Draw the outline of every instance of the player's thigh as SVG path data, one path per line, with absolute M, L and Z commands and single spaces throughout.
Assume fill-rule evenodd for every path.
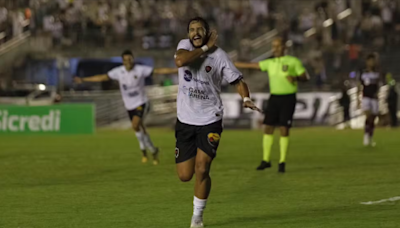
M 131 120 L 131 124 L 133 129 L 136 130 L 140 130 L 142 119 L 138 116 L 133 116 Z
M 134 130 L 140 129 L 141 125 L 142 125 L 142 121 L 144 113 L 145 113 L 145 109 L 146 105 L 144 104 L 132 110 L 128 110 L 128 114 L 131 121 L 132 126 Z
M 362 100 L 361 106 L 363 113 L 367 116 L 371 116 L 372 114 L 372 99 L 367 97 L 363 97 Z
M 293 120 L 293 118 L 296 106 L 296 96 L 294 95 L 287 95 L 289 96 L 282 97 L 281 101 L 279 104 L 280 115 L 279 118 L 279 126 L 282 128 L 291 128 Z
M 177 172 L 178 176 L 181 181 L 190 181 L 192 178 L 195 172 L 195 165 L 196 157 L 192 157 L 192 158 L 176 164 Z
M 189 160 L 193 158 L 195 158 L 197 152 L 196 137 L 196 126 L 194 126 L 182 123 L 178 120 L 177 121 L 175 128 L 175 135 L 176 141 L 175 156 L 176 164 L 180 165 L 179 164 Z
M 264 119 L 263 124 L 269 126 L 274 126 L 278 125 L 279 121 L 280 110 L 279 107 L 279 97 L 275 96 L 272 95 L 268 101 L 266 109 L 264 111 Z
M 197 128 L 196 141 L 197 148 L 198 148 L 206 154 L 212 159 L 216 158 L 217 149 L 218 149 L 221 138 L 222 130 L 223 132 L 222 120 L 219 121 L 205 126 L 199 127 Z
M 379 115 L 379 103 L 378 99 L 371 99 L 371 111 L 372 115 L 377 116 Z

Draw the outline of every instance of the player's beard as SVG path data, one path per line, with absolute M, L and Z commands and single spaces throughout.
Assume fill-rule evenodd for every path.
M 191 39 L 189 39 L 193 47 L 197 48 L 201 48 L 203 46 L 207 44 L 209 37 L 208 39 L 208 35 L 207 37 L 203 39 L 203 41 L 201 45 L 197 46 L 193 43 L 193 38 Z

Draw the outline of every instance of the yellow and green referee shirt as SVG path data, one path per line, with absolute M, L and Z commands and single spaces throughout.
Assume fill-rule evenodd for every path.
M 304 67 L 299 59 L 295 57 L 287 55 L 288 56 L 277 57 L 264 60 L 258 63 L 262 72 L 268 72 L 270 85 L 270 93 L 274 95 L 284 95 L 293 94 L 297 92 L 297 83 L 293 84 L 288 81 L 286 77 L 291 76 L 297 77 L 302 75 L 306 71 Z

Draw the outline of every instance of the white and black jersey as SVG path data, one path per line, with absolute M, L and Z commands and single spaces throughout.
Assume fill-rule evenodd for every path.
M 358 75 L 359 77 L 360 82 L 363 87 L 363 97 L 373 98 L 377 98 L 380 85 L 381 81 L 381 73 L 376 71 L 369 71 L 365 69 L 361 70 L 360 70 Z
M 195 62 L 187 66 L 179 68 L 179 90 L 177 100 L 177 113 L 179 121 L 183 123 L 198 126 L 202 126 L 216 122 L 222 119 L 223 113 L 223 104 L 220 96 L 222 79 L 225 79 L 227 82 L 232 83 L 242 78 L 242 73 L 238 71 L 225 52 L 221 48 L 217 48 L 206 53 Z M 191 51 L 195 49 L 189 39 L 183 39 L 178 45 L 177 50 L 181 49 Z
M 124 66 L 117 67 L 108 72 L 108 75 L 111 79 L 116 80 L 119 82 L 121 94 L 126 108 L 128 110 L 133 110 L 142 105 L 148 102 L 148 99 L 146 95 L 145 88 L 145 78 L 152 75 L 153 68 L 148 66 L 140 65 L 135 64 L 132 70 L 128 71 Z

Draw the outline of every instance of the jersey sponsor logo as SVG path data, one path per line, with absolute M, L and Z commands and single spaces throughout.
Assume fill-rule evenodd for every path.
M 179 148 L 175 148 L 175 158 L 178 158 L 179 156 Z
M 210 99 L 206 91 L 199 89 L 191 87 L 190 88 L 184 87 L 184 93 L 186 94 L 191 98 L 202 100 L 208 100 Z
M 285 72 L 287 72 L 289 67 L 288 65 L 283 65 L 282 67 L 282 71 Z
M 367 86 L 373 84 L 377 84 L 379 81 L 379 73 L 373 72 L 366 72 L 362 74 L 361 79 L 363 82 L 363 84 Z
M 140 94 L 136 91 L 132 92 L 129 92 L 128 95 L 130 97 L 134 97 L 139 95 Z
M 209 85 L 211 84 L 207 81 L 202 81 L 196 78 L 193 78 L 193 82 L 194 81 L 203 85 Z
M 186 70 L 185 69 L 184 76 L 185 81 L 190 82 L 192 80 L 193 76 L 191 72 L 192 71 Z
M 212 67 L 210 66 L 206 66 L 205 69 L 208 74 L 212 69 Z
M 209 133 L 207 136 L 209 144 L 213 147 L 217 147 L 219 143 L 221 137 L 220 136 L 218 133 Z

